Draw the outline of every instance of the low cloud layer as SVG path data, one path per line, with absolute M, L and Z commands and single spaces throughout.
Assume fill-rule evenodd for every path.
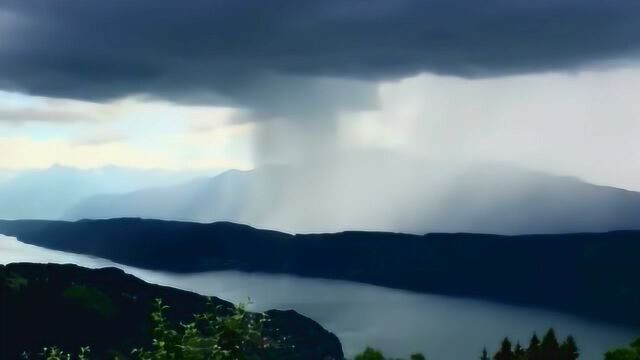
M 366 82 L 401 78 L 424 72 L 476 77 L 576 68 L 606 61 L 624 61 L 635 56 L 640 48 L 640 3 L 636 1 L 557 0 L 527 1 L 498 0 L 488 1 L 403 0 L 395 1 L 302 1 L 194 0 L 187 4 L 164 0 L 126 1 L 66 1 L 2 0 L 0 4 L 0 87 L 43 96 L 103 100 L 142 94 L 190 103 L 218 103 L 246 108 L 270 116 L 296 117 L 299 112 L 319 114 L 345 108 L 366 108 L 376 105 L 375 92 Z
M 26 96 L 16 93 L 7 92 L 0 90 L 0 125 L 8 124 L 17 125 L 21 125 L 27 123 L 37 123 L 68 124 L 90 120 L 98 121 L 105 118 L 108 113 L 104 110 L 106 106 L 76 100 L 58 99 L 52 99 L 41 97 L 33 97 Z

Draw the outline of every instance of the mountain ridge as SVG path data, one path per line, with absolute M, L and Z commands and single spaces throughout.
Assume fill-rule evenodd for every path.
M 128 218 L 130 219 L 86 220 L 74 222 L 38 221 L 0 221 L 0 233 L 16 237 L 23 242 L 53 249 L 102 257 L 126 265 L 149 269 L 176 272 L 194 272 L 228 270 L 288 274 L 300 276 L 352 281 L 419 292 L 466 297 L 552 309 L 601 320 L 640 327 L 640 288 L 637 284 L 637 263 L 636 254 L 640 253 L 640 231 L 619 231 L 604 233 L 555 234 L 513 236 L 463 233 L 451 234 L 436 233 L 421 235 L 394 233 L 352 231 L 329 234 L 289 234 L 226 222 L 209 224 Z
M 189 179 L 201 176 L 210 172 L 181 172 L 162 170 L 150 170 L 111 166 L 89 169 L 83 169 L 66 166 L 57 165 L 44 169 L 37 169 L 14 172 L 0 181 L 0 218 L 16 219 L 25 218 L 50 219 L 54 220 L 61 219 L 66 212 L 75 205 L 96 194 L 114 194 L 142 189 L 163 184 L 167 186 L 179 184 Z
M 336 232 L 346 229 L 423 234 L 429 232 L 463 232 L 500 234 L 602 232 L 624 229 L 640 229 L 640 193 L 609 186 L 590 184 L 574 177 L 552 175 L 504 166 L 477 167 L 456 172 L 432 173 L 431 167 L 423 169 L 403 166 L 389 169 L 389 174 L 380 175 L 373 169 L 360 171 L 358 165 L 326 174 L 310 167 L 283 166 L 247 171 L 228 171 L 216 177 L 177 186 L 112 195 L 98 195 L 82 201 L 65 213 L 64 220 L 76 220 L 84 218 L 103 219 L 125 217 L 135 217 L 198 222 L 229 221 L 294 233 Z
M 155 299 L 159 298 L 168 306 L 167 315 L 169 320 L 175 323 L 191 321 L 193 315 L 207 310 L 207 301 L 228 311 L 233 304 L 215 297 L 207 297 L 191 292 L 147 283 L 119 269 L 113 268 L 89 269 L 74 265 L 16 263 L 0 266 L 0 359 L 18 359 L 23 352 L 38 354 L 45 347 L 58 346 L 67 351 L 78 351 L 81 346 L 91 346 L 92 357 L 100 359 L 114 358 L 117 353 L 123 359 L 127 359 L 132 349 L 151 344 L 152 338 L 151 313 Z M 265 326 L 265 336 L 276 338 L 286 338 L 286 346 L 265 351 L 263 359 L 312 360 L 343 359 L 342 347 L 337 337 L 323 328 L 314 321 L 291 310 L 268 310 L 269 321 Z

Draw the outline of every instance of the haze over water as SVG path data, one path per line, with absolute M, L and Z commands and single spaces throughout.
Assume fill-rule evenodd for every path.
M 576 337 L 584 360 L 599 360 L 607 349 L 627 344 L 639 331 L 589 321 L 558 313 L 475 300 L 415 293 L 350 282 L 302 278 L 286 275 L 251 274 L 238 272 L 213 272 L 189 274 L 175 274 L 144 270 L 117 264 L 104 259 L 46 249 L 22 243 L 13 238 L 0 235 L 0 263 L 5 264 L 13 262 L 70 263 L 93 268 L 115 266 L 146 281 L 215 296 L 234 302 L 241 302 L 251 298 L 253 309 L 259 311 L 270 309 L 293 309 L 317 321 L 340 338 L 348 358 L 367 346 L 375 346 L 391 356 L 407 356 L 407 352 L 422 351 L 431 359 L 442 360 L 475 359 L 484 346 L 491 350 L 495 350 L 504 335 L 527 344 L 533 330 L 542 333 L 552 325 L 561 338 L 570 333 Z

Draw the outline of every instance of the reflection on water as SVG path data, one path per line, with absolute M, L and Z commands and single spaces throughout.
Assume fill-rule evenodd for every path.
M 312 318 L 338 335 L 348 356 L 370 344 L 381 349 L 391 356 L 407 356 L 409 352 L 422 351 L 431 359 L 440 360 L 476 359 L 484 345 L 493 350 L 497 349 L 500 339 L 507 335 L 526 344 L 532 331 L 542 332 L 552 325 L 561 337 L 570 332 L 577 338 L 583 355 L 582 359 L 591 360 L 602 359 L 602 354 L 609 348 L 626 344 L 637 334 L 632 330 L 595 323 L 556 313 L 472 300 L 413 293 L 349 282 L 299 278 L 285 275 L 248 274 L 237 272 L 214 272 L 182 275 L 150 271 L 119 265 L 103 259 L 49 250 L 21 243 L 14 239 L 0 235 L 0 263 L 31 262 L 73 263 L 88 267 L 116 266 L 149 282 L 190 290 L 207 295 L 214 295 L 234 302 L 245 301 L 251 296 L 255 310 L 278 309 L 293 309 Z

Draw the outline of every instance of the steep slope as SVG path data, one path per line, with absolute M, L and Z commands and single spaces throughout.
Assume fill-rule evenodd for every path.
M 127 217 L 145 217 L 149 218 L 200 221 L 208 221 L 212 215 L 221 219 L 235 220 L 241 216 L 242 206 L 249 201 L 248 194 L 242 191 L 249 186 L 245 183 L 248 178 L 242 171 L 232 170 L 212 178 L 199 178 L 180 185 L 139 190 L 131 193 L 117 194 L 101 194 L 93 196 L 68 210 L 64 217 L 68 219 Z
M 110 220 L 69 222 L 23 221 L 0 221 L 0 233 L 15 237 L 24 242 L 53 249 L 99 256 L 124 264 L 144 268 L 177 272 L 196 272 L 210 270 L 233 270 L 292 274 L 302 276 L 354 281 L 421 292 L 470 297 L 548 308 L 604 320 L 640 327 L 640 287 L 637 280 L 640 270 L 637 264 L 637 255 L 640 251 L 640 231 L 551 235 L 507 236 L 471 234 L 429 234 L 424 236 L 390 233 L 364 232 L 349 232 L 330 234 L 292 235 L 229 223 L 208 224 L 132 219 L 114 219 Z
M 382 159 L 379 166 L 363 166 L 356 162 L 347 162 L 330 173 L 319 172 L 313 165 L 269 167 L 247 172 L 231 171 L 207 180 L 201 180 L 174 187 L 153 189 L 118 195 L 101 195 L 80 203 L 66 214 L 65 219 L 136 217 L 205 222 L 230 221 L 289 232 L 331 232 L 347 230 L 388 231 L 422 234 L 428 232 L 472 232 L 506 234 L 592 232 L 640 229 L 640 193 L 589 184 L 574 178 L 557 176 L 503 166 L 492 165 L 455 170 L 437 165 L 421 167 L 393 160 L 387 164 Z
M 133 348 L 151 344 L 151 312 L 154 299 L 160 298 L 171 307 L 167 315 L 174 322 L 191 320 L 194 313 L 200 313 L 206 309 L 207 298 L 196 294 L 146 283 L 119 270 L 111 268 L 94 270 L 68 265 L 12 264 L 0 267 L 0 359 L 18 359 L 23 351 L 33 354 L 39 353 L 43 347 L 56 345 L 70 351 L 76 351 L 81 346 L 90 346 L 94 357 L 100 359 L 113 358 L 112 354 L 119 354 L 123 360 Z M 343 358 L 341 346 L 337 338 L 313 321 L 292 311 L 272 311 L 267 312 L 271 321 L 266 325 L 265 335 L 281 339 L 286 337 L 286 346 L 264 352 L 264 359 L 326 360 Z M 231 304 L 213 297 L 214 304 L 229 308 Z
M 445 230 L 453 232 L 472 232 L 510 234 L 567 233 L 584 232 L 599 232 L 640 229 L 640 193 L 611 187 L 593 185 L 572 177 L 557 176 L 505 167 L 487 167 L 485 168 L 474 168 L 453 180 L 439 210 L 438 218 L 444 223 L 451 219 Z

